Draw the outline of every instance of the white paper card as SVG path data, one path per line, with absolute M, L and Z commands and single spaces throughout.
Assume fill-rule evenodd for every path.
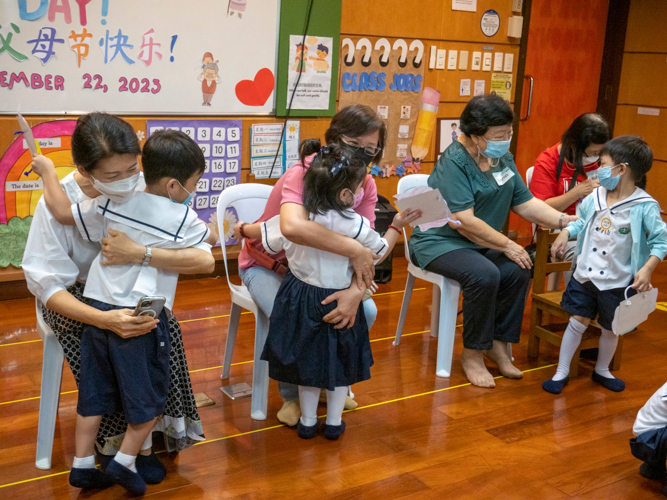
M 503 69 L 503 56 L 504 54 L 500 52 L 496 52 L 494 55 L 493 67 L 493 71 L 497 72 L 501 72 Z
M 436 67 L 437 51 L 437 46 L 433 45 L 432 45 L 430 49 L 429 65 L 429 69 L 433 69 Z
M 473 52 L 472 56 L 472 60 L 471 69 L 477 71 L 481 70 L 482 57 L 482 53 L 480 52 Z
M 503 72 L 506 72 L 511 73 L 513 70 L 513 60 L 514 54 L 510 53 L 505 53 Z
M 446 61 L 446 50 L 444 49 L 438 49 L 437 52 L 436 69 L 445 69 Z
M 471 79 L 461 79 L 460 84 L 460 96 L 470 96 L 471 92 Z
M 421 187 L 407 193 L 400 195 L 395 195 L 396 201 L 396 205 L 402 213 L 409 208 L 412 210 L 421 210 L 423 214 L 420 218 L 410 224 L 412 227 L 437 221 L 446 220 L 450 220 L 451 214 L 446 202 L 442 196 L 439 190 L 426 187 Z
M 485 80 L 475 80 L 474 84 L 474 88 L 473 95 L 475 96 L 484 95 L 485 91 Z
M 399 125 L 398 138 L 408 138 L 409 134 L 409 125 Z
M 504 184 L 516 174 L 508 167 L 501 172 L 494 172 L 493 175 L 498 185 L 501 186 Z
M 660 110 L 661 109 L 657 108 L 638 107 L 637 112 L 637 113 L 641 115 L 658 116 L 660 115 Z
M 467 70 L 468 66 L 468 60 L 469 52 L 467 51 L 460 51 L 459 62 L 458 69 L 461 70 Z
M 629 298 L 622 301 L 616 309 L 612 323 L 612 330 L 615 335 L 623 335 L 633 330 L 647 319 L 650 313 L 656 309 L 657 303 L 658 289 L 654 288 L 647 292 L 641 292 Z
M 476 12 L 477 6 L 477 0 L 452 0 L 452 10 L 467 11 L 472 12 Z
M 484 52 L 483 55 L 483 59 L 482 70 L 485 71 L 491 71 L 492 61 L 492 53 L 490 52 Z
M 458 51 L 454 50 L 449 50 L 448 62 L 447 67 L 448 70 L 456 70 L 457 64 Z

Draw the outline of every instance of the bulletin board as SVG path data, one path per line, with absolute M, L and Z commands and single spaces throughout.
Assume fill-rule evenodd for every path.
M 224 227 L 218 227 L 217 208 L 219 196 L 224 189 L 240 183 L 241 162 L 242 126 L 242 120 L 147 120 L 146 125 L 148 137 L 157 130 L 169 129 L 180 130 L 194 139 L 200 147 L 204 155 L 206 164 L 205 170 L 197 185 L 197 193 L 190 202 L 188 206 L 197 212 L 198 217 L 218 233 L 223 241 L 228 245 L 238 243 L 233 237 L 233 228 L 238 220 L 237 216 L 233 208 L 228 209 L 224 216 Z
M 128 115 L 135 114 L 269 114 L 275 111 L 275 78 L 278 42 L 279 0 L 199 0 L 187 2 L 180 0 L 102 0 L 91 2 L 72 0 L 0 0 L 0 113 L 15 113 L 19 107 L 22 113 L 59 114 L 100 110 Z

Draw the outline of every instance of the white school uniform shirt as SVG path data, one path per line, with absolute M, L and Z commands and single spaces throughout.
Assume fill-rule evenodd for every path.
M 210 252 L 211 246 L 203 241 L 209 236 L 209 230 L 205 223 L 198 218 L 196 213 L 185 205 L 174 203 L 170 199 L 143 192 L 135 191 L 132 197 L 123 204 L 116 203 L 103 196 L 72 205 L 72 210 L 76 225 L 81 235 L 89 241 L 98 241 L 107 236 L 109 228 L 123 232 L 138 244 L 144 246 L 175 249 L 194 247 Z M 142 296 L 164 296 L 166 300 L 165 307 L 171 312 L 178 279 L 178 273 L 139 264 L 129 265 L 102 266 L 100 253 L 92 262 L 84 292 L 85 297 L 123 307 L 134 308 Z
M 289 263 L 290 270 L 295 277 L 306 283 L 320 288 L 335 289 L 344 289 L 349 288 L 354 271 L 349 258 L 310 247 L 296 244 L 286 239 L 280 231 L 280 224 L 279 215 L 261 224 L 263 246 L 270 254 L 276 254 L 284 250 Z M 323 215 L 315 214 L 310 214 L 310 219 L 331 230 L 354 239 L 373 252 L 378 260 L 388 251 L 388 242 L 371 228 L 368 219 L 350 210 L 345 210 L 345 217 L 332 209 Z
M 632 240 L 630 221 L 630 208 L 635 204 L 644 202 L 652 198 L 644 191 L 636 187 L 635 192 L 629 197 L 611 206 L 607 205 L 606 195 L 601 195 L 601 190 L 597 190 L 593 193 L 596 212 L 589 231 L 585 234 L 581 253 L 578 257 L 574 278 L 581 282 L 590 281 L 600 290 L 606 290 L 628 286 L 632 278 L 631 258 Z
M 639 411 L 633 426 L 633 434 L 637 436 L 645 432 L 661 428 L 667 426 L 667 382 L 661 388 L 656 391 Z
M 100 251 L 100 244 L 84 238 L 74 226 L 66 226 L 58 223 L 47 207 L 43 197 L 38 201 L 32 220 L 22 264 L 28 288 L 42 303 L 46 304 L 50 297 L 58 291 L 65 290 L 77 281 L 85 283 L 91 263 Z M 91 200 L 81 189 L 76 181 L 73 172 L 62 179 L 60 183 L 72 204 Z M 143 172 L 137 185 L 137 190 L 145 190 Z

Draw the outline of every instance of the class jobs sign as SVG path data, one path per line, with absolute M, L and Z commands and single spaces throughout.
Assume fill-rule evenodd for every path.
M 149 136 L 158 130 L 170 129 L 182 131 L 194 139 L 201 149 L 206 161 L 205 171 L 197 185 L 197 193 L 189 205 L 196 211 L 200 219 L 207 223 L 216 223 L 216 211 L 220 194 L 224 189 L 240 183 L 241 145 L 241 130 L 242 122 L 238 120 L 147 120 L 147 130 Z
M 0 112 L 15 113 L 19 105 L 21 112 L 58 113 L 97 110 L 128 114 L 147 113 L 245 114 L 271 112 L 274 102 L 248 106 L 240 101 L 235 92 L 238 82 L 252 80 L 260 69 L 275 67 L 277 0 L 260 0 L 249 5 L 242 15 L 230 15 L 227 0 L 198 0 L 190 2 L 179 0 L 0 0 Z

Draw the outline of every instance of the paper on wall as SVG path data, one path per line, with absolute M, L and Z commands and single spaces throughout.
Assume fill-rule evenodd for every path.
M 407 209 L 416 210 L 421 210 L 424 215 L 410 224 L 412 227 L 419 226 L 420 230 L 424 231 L 430 228 L 437 227 L 441 227 L 450 222 L 460 225 L 460 221 L 455 221 L 451 219 L 451 213 L 446 202 L 438 190 L 428 187 L 423 186 L 415 188 L 408 192 L 398 195 L 394 195 L 396 205 L 402 213 Z

